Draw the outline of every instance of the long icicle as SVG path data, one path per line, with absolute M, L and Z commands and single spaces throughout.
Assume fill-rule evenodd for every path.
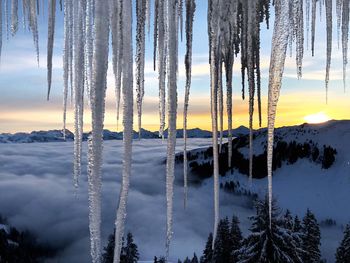
M 124 128 L 123 133 L 123 139 L 124 155 L 123 160 L 122 181 L 116 220 L 115 225 L 115 236 L 114 263 L 120 263 L 120 254 L 122 246 L 122 239 L 124 232 L 124 227 L 126 216 L 126 207 L 129 188 L 129 180 L 131 172 L 132 150 L 133 120 L 133 67 L 132 62 L 133 58 L 132 41 L 132 1 L 127 0 L 123 0 L 123 8 L 122 17 L 123 25 L 122 29 L 123 39 L 123 88 L 122 90 L 124 103 L 123 106 L 123 124 Z
M 184 149 L 183 153 L 184 159 L 184 208 L 188 207 L 187 206 L 188 188 L 187 176 L 188 177 L 187 171 L 188 167 L 187 158 L 187 119 L 189 102 L 189 98 L 191 83 L 192 56 L 192 51 L 193 29 L 193 23 L 196 4 L 195 5 L 195 0 L 186 0 L 186 22 L 185 26 L 186 38 L 186 51 L 185 60 L 186 76 L 185 97 L 184 102 L 183 123 L 183 127 Z
M 95 9 L 94 14 L 95 20 L 93 33 L 94 37 L 93 58 L 93 73 L 90 100 L 92 119 L 92 131 L 88 143 L 88 172 L 89 194 L 89 224 L 91 247 L 91 255 L 93 263 L 101 263 L 101 186 L 102 182 L 101 175 L 102 160 L 103 140 L 103 130 L 105 107 L 105 101 L 107 81 L 108 57 L 109 24 L 108 13 L 109 4 L 104 0 L 95 0 Z
M 136 100 L 137 104 L 138 124 L 138 129 L 139 141 L 141 138 L 141 130 L 142 112 L 142 108 L 144 93 L 144 80 L 145 58 L 145 34 L 146 4 L 146 0 L 136 0 L 137 19 L 136 38 L 136 52 L 135 56 L 136 68 Z
M 55 25 L 56 5 L 56 0 L 49 0 L 48 5 L 48 32 L 47 53 L 47 77 L 48 85 L 47 100 L 49 100 L 51 88 L 52 80 L 52 65 L 53 49 L 54 43 Z
M 168 92 L 167 98 L 168 104 L 168 128 L 167 151 L 166 174 L 166 191 L 167 213 L 166 236 L 166 262 L 168 261 L 171 241 L 173 233 L 172 224 L 173 226 L 173 201 L 174 179 L 175 157 L 176 135 L 177 97 L 177 50 L 178 46 L 177 39 L 178 41 L 177 24 L 177 0 L 168 0 L 167 7 L 168 12 L 167 19 L 167 39 L 168 61 L 167 66 L 168 70 L 167 74 L 168 78 L 167 88 Z
M 210 19 L 208 22 L 208 30 L 210 50 L 210 64 L 211 98 L 211 109 L 212 131 L 213 160 L 214 167 L 213 171 L 214 183 L 214 219 L 213 242 L 212 246 L 214 249 L 214 242 L 216 238 L 219 219 L 219 170 L 218 147 L 218 124 L 217 117 L 218 113 L 217 102 L 217 93 L 218 71 L 218 37 L 219 23 L 218 19 L 219 15 L 218 9 L 219 9 L 220 0 L 208 0 L 208 16 Z
M 30 0 L 29 15 L 29 25 L 31 32 L 32 30 L 34 44 L 35 46 L 36 53 L 38 66 L 39 66 L 39 39 L 38 30 L 37 15 L 36 4 L 35 0 Z
M 254 70 L 255 66 L 254 55 L 254 32 L 256 5 L 256 0 L 252 0 L 248 2 L 248 14 L 247 37 L 247 70 L 249 90 L 249 149 L 249 180 L 251 184 L 253 175 L 253 120 L 254 106 L 255 84 L 255 77 Z
M 93 17 L 93 5 L 94 0 L 87 0 L 86 3 L 86 10 L 85 31 L 85 45 L 84 49 L 85 55 L 85 83 L 86 93 L 89 99 L 90 95 L 91 86 L 92 78 L 92 68 L 93 46 L 93 22 L 94 24 Z
M 12 0 L 11 5 L 11 33 L 13 37 L 17 32 L 18 30 L 18 0 Z
M 159 13 L 158 15 L 159 9 L 159 0 L 155 0 L 154 11 L 154 24 L 153 47 L 153 69 L 155 72 L 156 68 L 157 54 L 158 34 L 158 25 Z
M 328 94 L 329 78 L 331 62 L 332 48 L 332 0 L 326 0 L 326 18 L 327 38 L 327 54 L 326 73 L 325 81 L 326 95 L 326 103 L 328 103 Z
M 117 117 L 116 116 L 117 122 L 117 130 L 119 127 L 119 118 L 121 95 L 121 79 L 122 73 L 123 45 L 122 24 L 122 20 L 123 4 L 121 0 L 111 0 L 111 5 L 113 4 L 110 9 L 111 9 L 110 16 L 111 21 L 112 43 L 112 47 L 113 59 L 112 57 L 113 65 L 113 69 L 115 84 L 115 89 Z
M 287 0 L 275 0 L 275 19 L 273 37 L 272 42 L 269 75 L 268 105 L 268 140 L 267 157 L 268 179 L 268 190 L 269 210 L 270 228 L 271 226 L 272 200 L 272 165 L 273 155 L 274 133 L 274 129 L 276 112 L 282 81 L 288 41 L 289 25 L 289 5 Z
M 343 0 L 342 19 L 342 46 L 343 66 L 343 79 L 344 93 L 346 89 L 346 70 L 348 61 L 347 57 L 348 49 L 348 42 L 349 22 L 349 4 L 350 0 Z
M 1 62 L 2 50 L 3 34 L 3 13 L 2 15 L 3 8 L 3 4 L 2 2 L 4 1 L 0 1 L 0 60 Z
M 66 123 L 67 107 L 68 89 L 69 85 L 70 69 L 69 65 L 70 63 L 70 30 L 70 26 L 69 21 L 71 20 L 70 11 L 71 7 L 72 9 L 72 0 L 65 0 L 64 3 L 64 39 L 63 60 L 63 134 L 64 140 L 66 137 Z
M 311 7 L 310 9 L 311 1 L 313 0 L 305 0 L 306 4 L 306 10 L 305 8 L 306 12 L 306 35 L 307 49 L 309 49 L 310 30 L 310 11 Z
M 123 24 L 123 73 L 123 96 L 124 100 L 123 121 L 124 128 L 123 135 L 124 156 L 123 163 L 123 167 L 122 182 L 115 226 L 115 241 L 114 258 L 113 263 L 120 263 L 120 255 L 122 244 L 122 239 L 124 232 L 124 227 L 126 216 L 126 206 L 129 187 L 129 179 L 131 171 L 132 142 L 133 124 L 133 81 L 132 52 L 132 5 L 131 1 L 123 0 L 123 18 L 122 16 Z
M 316 27 L 316 1 L 318 0 L 312 0 L 312 14 L 311 31 L 311 46 L 312 56 L 314 56 L 314 45 L 315 41 Z
M 223 64 L 221 56 L 221 52 L 219 55 L 218 72 L 218 101 L 219 121 L 219 153 L 223 152 L 222 151 L 223 137 L 223 125 L 224 121 L 223 114 L 224 109 L 223 90 L 222 78 Z M 221 46 L 222 45 L 219 45 L 219 49 Z
M 304 26 L 303 5 L 303 0 L 297 0 L 295 4 L 297 9 L 296 14 L 295 20 L 296 26 L 295 30 L 296 40 L 296 55 L 297 75 L 299 80 L 302 76 L 302 67 L 304 52 Z
M 74 55 L 73 59 L 74 67 L 73 78 L 74 100 L 74 116 L 75 120 L 74 125 L 74 187 L 78 189 L 79 179 L 81 173 L 82 143 L 83 129 L 84 91 L 84 37 L 83 20 L 85 19 L 83 7 L 83 0 L 78 1 L 73 1 L 73 12 L 74 16 L 73 20 L 73 53 Z
M 341 19 L 342 15 L 342 8 L 343 0 L 336 0 L 336 9 L 337 25 L 337 36 L 338 50 L 340 47 L 340 32 L 342 17 Z
M 166 1 L 159 1 L 159 9 L 158 16 L 159 14 L 158 20 L 159 24 L 158 25 L 158 55 L 159 87 L 159 111 L 160 121 L 159 136 L 164 138 L 165 120 L 165 99 L 166 93 L 165 89 L 166 69 L 166 38 L 165 40 L 166 34 L 166 20 L 165 22 L 166 16 L 165 17 L 166 9 Z

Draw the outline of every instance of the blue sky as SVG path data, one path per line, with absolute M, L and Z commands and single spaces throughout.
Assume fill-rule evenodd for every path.
M 63 14 L 58 10 L 57 18 L 53 67 L 53 83 L 51 100 L 46 102 L 46 58 L 47 14 L 42 12 L 39 17 L 40 61 L 40 67 L 38 68 L 31 32 L 21 26 L 17 35 L 6 40 L 6 28 L 3 24 L 4 36 L 0 73 L 0 132 L 27 131 L 45 129 L 60 129 L 62 125 L 62 54 L 63 32 Z M 303 80 L 297 80 L 296 75 L 295 58 L 287 58 L 285 73 L 278 112 L 277 126 L 303 123 L 305 115 L 323 112 L 331 118 L 338 119 L 346 119 L 350 100 L 349 93 L 344 93 L 341 79 L 342 73 L 341 49 L 337 49 L 336 19 L 334 14 L 333 41 L 333 55 L 329 96 L 329 103 L 325 104 L 325 96 L 324 85 L 326 44 L 325 39 L 325 19 L 319 20 L 319 10 L 317 10 L 316 56 L 312 59 L 310 50 L 305 50 Z M 207 1 L 198 0 L 194 23 L 193 52 L 193 77 L 190 102 L 190 109 L 189 126 L 210 129 L 208 44 L 207 29 Z M 146 37 L 145 99 L 143 125 L 145 129 L 156 130 L 158 125 L 158 86 L 157 73 L 153 72 L 152 56 L 153 52 L 153 37 L 151 32 L 150 38 Z M 272 19 L 269 31 L 263 23 L 261 34 L 261 60 L 263 93 L 263 113 L 266 113 L 268 70 L 273 23 Z M 240 99 L 240 65 L 238 56 L 234 69 L 234 126 L 247 125 L 248 119 L 248 103 Z M 115 102 L 112 73 L 109 69 L 108 82 L 106 120 L 106 128 L 116 130 L 115 111 Z M 183 64 L 185 49 L 185 41 L 179 44 L 179 79 L 178 84 L 179 106 L 178 126 L 182 128 L 182 106 L 183 102 L 185 73 Z M 69 107 L 68 128 L 72 128 L 72 107 Z M 85 124 L 89 130 L 90 113 L 86 111 Z

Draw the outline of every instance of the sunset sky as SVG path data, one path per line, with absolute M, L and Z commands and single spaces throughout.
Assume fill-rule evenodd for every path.
M 63 33 L 63 15 L 58 11 L 54 57 L 53 83 L 51 100 L 46 102 L 46 60 L 47 14 L 40 15 L 39 19 L 40 27 L 40 65 L 38 69 L 31 33 L 21 27 L 17 35 L 6 40 L 6 32 L 4 35 L 0 74 L 0 132 L 9 132 L 58 129 L 62 128 L 62 55 Z M 328 105 L 325 101 L 325 89 L 324 85 L 326 44 L 325 39 L 325 21 L 317 18 L 317 27 L 315 49 L 317 54 L 312 59 L 310 50 L 305 50 L 303 76 L 302 80 L 297 80 L 296 73 L 295 59 L 288 56 L 276 122 L 278 126 L 304 123 L 307 115 L 322 113 L 332 119 L 348 119 L 350 115 L 349 108 L 350 98 L 349 91 L 344 92 L 342 81 L 342 57 L 341 50 L 337 46 L 337 39 L 336 20 L 334 14 L 333 47 L 333 54 Z M 193 62 L 193 73 L 189 113 L 189 128 L 199 127 L 205 129 L 211 129 L 210 108 L 207 21 L 207 1 L 197 1 L 197 8 L 194 25 Z M 150 130 L 157 130 L 159 125 L 158 108 L 158 84 L 157 73 L 153 71 L 152 59 L 153 45 L 152 31 L 151 38 L 146 37 L 147 52 L 146 56 L 145 83 L 145 98 L 143 120 L 143 128 Z M 271 21 L 271 29 L 267 31 L 265 23 L 262 27 L 261 40 L 263 103 L 263 126 L 266 126 L 267 86 L 269 60 L 273 21 Z M 234 127 L 248 124 L 248 100 L 241 101 L 241 83 L 239 58 L 237 58 L 234 68 Z M 116 112 L 115 108 L 114 83 L 110 64 L 108 78 L 107 102 L 105 128 L 116 130 Z M 182 128 L 182 118 L 185 72 L 183 63 L 185 50 L 185 41 L 180 44 L 179 56 L 178 107 L 178 127 Z M 69 106 L 68 128 L 72 130 L 73 120 L 73 108 Z M 86 110 L 85 118 L 86 130 L 90 129 L 90 112 Z

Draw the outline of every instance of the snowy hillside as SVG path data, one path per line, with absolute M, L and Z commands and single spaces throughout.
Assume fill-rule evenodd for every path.
M 0 212 L 8 218 L 10 224 L 23 229 L 27 228 L 35 233 L 42 242 L 60 247 L 60 252 L 56 262 L 89 262 L 89 250 L 87 184 L 86 170 L 82 174 L 77 198 L 75 198 L 72 182 L 72 142 L 63 142 L 58 144 L 46 143 L 20 144 L 3 144 L 0 148 Z M 323 169 L 320 163 L 311 161 L 307 158 L 301 158 L 291 165 L 284 161 L 281 167 L 275 170 L 273 179 L 274 193 L 278 203 L 284 209 L 289 208 L 293 214 L 304 215 L 307 208 L 312 210 L 321 224 L 322 246 L 322 256 L 330 262 L 334 262 L 334 253 L 342 237 L 343 226 L 350 220 L 350 212 L 347 208 L 350 198 L 350 180 L 349 176 L 350 142 L 346 139 L 350 130 L 350 121 L 333 121 L 320 125 L 304 125 L 277 129 L 276 133 L 280 140 L 293 141 L 300 143 L 311 140 L 321 149 L 325 145 L 333 146 L 337 152 L 334 163 L 327 169 Z M 166 144 L 159 140 L 135 140 L 133 147 L 133 162 L 126 231 L 131 231 L 139 248 L 142 261 L 152 260 L 154 256 L 164 255 L 166 201 L 165 196 L 165 170 Z M 212 178 L 202 179 L 199 184 L 190 184 L 188 206 L 184 211 L 183 204 L 182 167 L 178 162 L 175 183 L 174 208 L 174 241 L 171 247 L 171 260 L 177 262 L 177 258 L 183 258 L 194 254 L 201 255 L 208 235 L 212 230 L 213 222 L 213 191 Z M 240 218 L 243 235 L 247 234 L 251 223 L 248 217 L 254 214 L 252 198 L 253 194 L 242 194 L 245 189 L 263 198 L 267 184 L 267 179 L 254 179 L 251 189 L 248 183 L 247 176 L 235 170 L 220 179 L 224 187 L 225 182 L 239 182 L 241 193 L 229 191 L 223 187 L 220 192 L 220 217 L 236 215 Z M 121 141 L 106 141 L 104 145 L 102 226 L 104 246 L 108 236 L 113 231 L 116 207 L 116 199 L 119 195 L 123 149 Z M 196 152 L 207 150 L 211 143 L 211 139 L 190 139 L 188 147 Z M 258 131 L 254 143 L 257 154 L 263 152 L 264 136 L 262 131 Z M 184 142 L 180 139 L 175 150 L 180 154 Z M 335 225 L 329 225 L 329 219 L 335 220 Z M 83 157 L 83 168 L 88 161 Z M 246 146 L 240 149 L 245 155 Z M 86 152 L 86 143 L 84 143 L 84 157 Z
M 282 142 L 289 144 L 295 143 L 301 145 L 301 152 L 304 145 L 314 145 L 320 152 L 318 158 L 313 162 L 312 152 L 309 157 L 298 158 L 291 162 L 287 159 L 281 162 L 281 167 L 276 167 L 273 176 L 273 190 L 274 196 L 281 207 L 290 209 L 292 213 L 303 216 L 307 208 L 311 209 L 316 215 L 321 224 L 323 256 L 330 262 L 334 262 L 334 255 L 336 248 L 339 244 L 343 228 L 350 220 L 350 211 L 346 208 L 350 200 L 350 179 L 349 175 L 350 161 L 350 143 L 347 139 L 350 133 L 350 121 L 331 121 L 321 124 L 304 124 L 299 126 L 276 128 L 276 136 L 275 145 Z M 236 190 L 241 193 L 246 191 L 257 195 L 261 198 L 265 197 L 267 186 L 267 178 L 253 179 L 253 186 L 248 183 L 247 171 L 243 174 L 236 169 L 222 174 L 221 181 L 223 186 L 228 182 L 233 182 L 240 187 Z M 254 155 L 262 155 L 266 149 L 266 128 L 254 132 Z M 201 164 L 210 163 L 211 157 L 206 149 L 192 151 L 192 161 Z M 323 167 L 322 162 L 324 146 L 335 150 L 334 161 L 327 169 Z M 248 159 L 248 141 L 241 140 L 242 144 L 238 150 Z M 192 181 L 199 183 L 197 174 L 192 174 Z M 181 154 L 178 154 L 178 166 L 181 166 Z M 275 157 L 283 153 L 276 150 Z M 334 220 L 337 225 L 330 225 L 329 222 Z M 237 192 L 231 194 L 238 196 Z M 242 165 L 236 163 L 239 167 Z

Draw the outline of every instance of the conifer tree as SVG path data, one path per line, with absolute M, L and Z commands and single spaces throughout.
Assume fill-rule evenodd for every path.
M 230 233 L 231 243 L 231 262 L 237 262 L 238 260 L 237 255 L 235 255 L 234 251 L 238 250 L 241 248 L 242 244 L 243 236 L 242 238 L 242 233 L 239 227 L 239 221 L 237 217 L 235 216 L 232 217 Z
M 345 229 L 344 232 L 344 236 L 339 247 L 338 248 L 336 252 L 336 263 L 346 263 L 350 262 L 350 225 L 348 224 Z
M 220 221 L 218 225 L 217 236 L 214 244 L 213 259 L 215 263 L 226 263 L 230 261 L 232 252 L 232 241 L 230 233 L 230 224 L 228 218 L 226 217 L 225 219 L 221 220 Z
M 277 263 L 294 262 L 292 263 L 302 262 L 299 254 L 297 245 L 292 235 L 292 231 L 285 228 L 285 221 L 280 218 L 280 213 L 275 201 L 272 204 L 271 226 L 270 224 L 268 199 L 266 197 L 264 201 L 257 201 L 256 206 L 256 215 L 251 218 L 253 222 L 250 230 L 252 232 L 245 240 L 241 249 L 235 252 L 239 259 L 238 262 L 245 263 Z
M 138 261 L 139 257 L 138 249 L 136 244 L 134 242 L 132 234 L 129 232 L 127 235 L 126 245 L 125 250 L 126 263 L 135 263 Z
M 305 216 L 304 215 L 302 226 L 302 250 L 304 251 L 303 256 L 303 262 L 307 263 L 311 263 L 320 262 L 321 258 L 320 247 L 320 241 L 321 237 L 320 230 L 318 223 L 313 213 L 308 209 Z
M 212 233 L 210 233 L 207 240 L 205 248 L 203 252 L 203 256 L 201 258 L 200 262 L 203 263 L 212 263 L 213 255 L 213 251 L 212 247 L 213 237 Z
M 194 255 L 191 261 L 191 263 L 199 263 L 198 258 L 195 252 Z

